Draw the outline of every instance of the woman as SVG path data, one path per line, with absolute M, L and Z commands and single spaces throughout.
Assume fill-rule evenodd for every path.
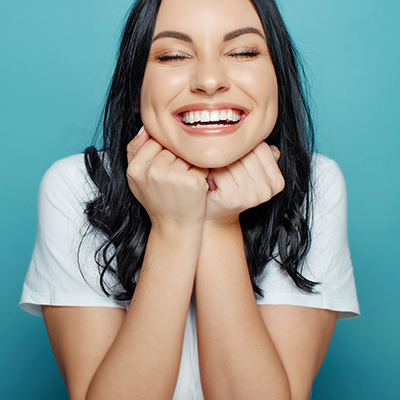
M 359 313 L 347 240 L 344 181 L 336 164 L 322 156 L 312 156 L 312 124 L 301 84 L 296 52 L 273 0 L 204 0 L 138 0 L 130 13 L 122 39 L 119 57 L 105 111 L 103 152 L 90 148 L 86 153 L 57 162 L 46 174 L 41 185 L 38 237 L 20 305 L 31 313 L 43 314 L 53 350 L 71 399 L 226 399 L 306 399 L 329 344 L 338 315 L 348 317 Z

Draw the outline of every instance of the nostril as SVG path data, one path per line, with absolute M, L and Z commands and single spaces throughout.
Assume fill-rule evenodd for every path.
M 229 79 L 220 66 L 216 65 L 205 68 L 199 68 L 199 70 L 194 78 L 192 86 L 192 91 L 200 93 L 205 93 L 209 95 L 213 94 L 219 91 L 223 91 L 227 90 L 230 86 Z

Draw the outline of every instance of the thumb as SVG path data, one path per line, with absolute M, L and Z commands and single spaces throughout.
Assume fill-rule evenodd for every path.
M 151 138 L 144 126 L 142 126 L 142 127 L 137 134 L 129 143 L 127 146 L 127 151 L 128 163 L 131 163 L 130 162 L 144 144 Z

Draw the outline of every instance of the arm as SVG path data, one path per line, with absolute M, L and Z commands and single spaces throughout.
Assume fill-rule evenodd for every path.
M 62 308 L 64 307 L 44 308 L 45 320 L 55 355 L 69 392 L 71 399 L 125 399 L 129 398 L 172 399 L 179 370 L 185 324 L 192 291 L 201 237 L 207 188 L 205 171 L 194 169 L 162 148 L 156 141 L 149 140 L 133 159 L 135 148 L 128 148 L 129 169 L 128 178 L 131 189 L 146 208 L 152 221 L 152 228 L 148 242 L 143 266 L 134 296 L 128 312 L 116 309 Z
M 207 203 L 206 219 L 212 213 L 212 219 L 205 222 L 196 279 L 196 297 L 200 367 L 203 389 L 206 399 L 293 399 L 306 400 L 313 380 L 328 346 L 336 320 L 336 312 L 288 306 L 257 306 L 246 263 L 242 234 L 237 218 L 237 212 L 267 200 L 282 189 L 282 182 L 271 158 L 272 154 L 263 144 L 255 150 L 256 158 L 252 155 L 238 165 L 233 165 L 223 171 L 216 171 L 214 176 L 215 186 L 221 190 Z M 242 199 L 243 203 L 234 205 L 236 218 L 227 223 L 229 211 L 226 206 L 231 199 Z M 259 182 L 264 182 L 271 190 L 260 189 Z M 251 186 L 252 176 L 258 184 Z M 264 176 L 265 170 L 269 176 Z
M 254 296 L 244 256 L 240 227 L 232 227 L 229 229 L 209 231 L 209 239 L 203 239 L 199 266 L 196 277 L 196 299 L 198 323 L 199 356 L 203 389 L 206 399 L 293 399 L 306 400 L 313 380 L 321 364 L 328 347 L 338 314 L 333 311 L 292 306 L 267 305 L 257 306 Z M 216 250 L 220 256 L 215 256 Z
M 177 246 L 177 241 L 166 240 L 162 237 L 153 237 L 149 239 L 146 260 L 130 307 L 127 313 L 121 309 L 66 307 L 44 307 L 43 312 L 53 350 L 71 399 L 108 399 L 112 398 L 125 399 L 131 398 L 133 394 L 139 398 L 148 398 L 171 399 L 174 391 L 179 368 L 186 317 L 193 286 L 195 259 L 190 260 L 190 256 L 193 252 L 191 246 Z M 187 231 L 185 237 L 190 235 Z
M 323 361 L 336 325 L 338 312 L 334 311 L 314 308 L 284 305 L 260 305 L 259 309 L 262 317 L 281 360 L 285 368 L 286 373 L 288 377 L 291 390 L 292 399 L 307 399 L 313 382 Z

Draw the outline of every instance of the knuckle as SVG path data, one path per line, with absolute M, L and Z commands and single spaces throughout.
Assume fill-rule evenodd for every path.
M 281 183 L 280 187 L 280 191 L 283 191 L 286 185 L 286 183 L 284 178 L 281 174 L 281 178 L 280 183 Z
M 273 191 L 270 185 L 269 184 L 264 186 L 263 195 L 263 201 L 267 201 L 271 199 L 273 196 Z
M 199 179 L 199 177 L 196 176 L 192 177 L 187 181 L 187 185 L 188 189 L 194 192 L 199 192 L 203 191 L 206 182 Z
M 147 174 L 148 180 L 154 182 L 158 182 L 160 179 L 160 172 L 158 167 L 156 164 L 152 164 L 149 168 Z
M 139 174 L 139 168 L 138 164 L 133 161 L 130 163 L 129 164 L 127 170 L 127 176 L 130 178 L 134 178 L 138 176 Z
M 283 191 L 285 187 L 285 180 L 281 174 L 280 174 L 277 180 L 276 185 L 276 193 L 279 193 Z

